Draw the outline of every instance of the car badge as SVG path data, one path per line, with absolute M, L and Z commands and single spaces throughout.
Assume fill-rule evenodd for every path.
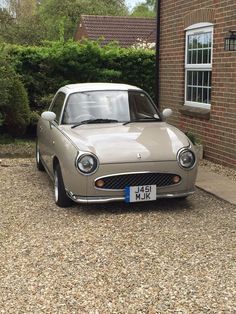
M 137 159 L 141 159 L 142 158 L 140 153 L 137 154 Z

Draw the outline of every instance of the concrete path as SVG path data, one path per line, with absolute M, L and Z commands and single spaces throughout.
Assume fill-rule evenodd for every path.
M 198 172 L 198 178 L 197 176 L 196 186 L 201 189 L 206 191 L 216 196 L 217 197 L 229 202 L 230 203 L 236 205 L 236 182 L 231 180 L 230 179 L 226 177 L 210 171 L 207 171 L 205 168 L 199 167 Z

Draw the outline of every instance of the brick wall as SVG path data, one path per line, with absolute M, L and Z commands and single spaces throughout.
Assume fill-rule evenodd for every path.
M 224 51 L 224 38 L 230 29 L 236 32 L 236 0 L 163 0 L 161 10 L 161 29 L 160 52 L 160 104 L 161 108 L 169 107 L 173 109 L 175 115 L 168 121 L 179 127 L 184 131 L 191 131 L 200 137 L 204 146 L 204 154 L 206 158 L 215 162 L 234 168 L 236 168 L 236 51 L 232 52 Z M 179 112 L 183 108 L 184 100 L 184 71 L 185 61 L 184 57 L 185 47 L 185 34 L 184 29 L 193 24 L 201 22 L 209 22 L 214 24 L 213 43 L 212 86 L 212 96 L 210 118 L 189 116 Z
M 74 35 L 74 40 L 77 41 L 81 40 L 83 37 L 86 38 L 88 37 L 85 26 L 83 21 L 82 20 L 78 23 L 77 28 Z

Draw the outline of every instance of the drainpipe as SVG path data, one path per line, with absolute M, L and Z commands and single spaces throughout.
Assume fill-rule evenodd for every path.
M 157 0 L 156 7 L 157 13 L 156 32 L 156 62 L 155 81 L 155 92 L 156 104 L 159 109 L 160 107 L 160 57 L 159 53 L 160 49 L 160 28 L 161 22 L 160 24 L 161 10 L 161 0 Z

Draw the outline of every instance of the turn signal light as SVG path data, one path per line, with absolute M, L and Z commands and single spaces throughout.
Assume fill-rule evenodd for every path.
M 174 183 L 176 184 L 179 183 L 181 179 L 180 176 L 176 175 L 172 178 L 173 182 Z
M 95 187 L 102 188 L 105 184 L 104 180 L 100 179 L 97 181 L 96 181 L 95 185 L 97 186 Z

